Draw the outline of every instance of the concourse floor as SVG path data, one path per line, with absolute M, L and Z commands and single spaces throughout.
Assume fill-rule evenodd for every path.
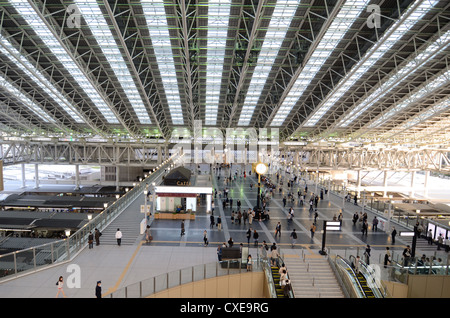
M 206 203 L 201 201 L 194 220 L 185 220 L 185 235 L 181 236 L 181 220 L 159 220 L 151 219 L 152 242 L 146 243 L 143 236 L 137 240 L 135 244 L 118 246 L 114 243 L 102 244 L 91 249 L 85 248 L 71 262 L 50 268 L 15 279 L 0 283 L 0 298 L 48 298 L 55 297 L 57 292 L 56 282 L 59 276 L 64 276 L 67 280 L 73 279 L 74 267 L 79 270 L 79 285 L 73 287 L 68 280 L 64 291 L 67 297 L 80 298 L 93 298 L 97 280 L 102 280 L 102 292 L 105 298 L 109 293 L 151 277 L 196 265 L 217 262 L 216 250 L 218 245 L 232 238 L 235 245 L 243 244 L 249 247 L 250 254 L 256 255 L 258 250 L 252 237 L 248 245 L 246 233 L 249 228 L 258 232 L 260 245 L 264 240 L 270 245 L 275 242 L 285 254 L 298 254 L 307 253 L 317 255 L 322 246 L 322 222 L 339 215 L 342 209 L 342 198 L 332 193 L 325 194 L 323 200 L 319 200 L 317 211 L 318 215 L 316 234 L 311 238 L 310 227 L 314 220 L 314 213 L 310 212 L 308 203 L 311 192 L 321 192 L 313 183 L 308 183 L 308 193 L 305 204 L 301 207 L 297 195 L 298 188 L 304 191 L 305 182 L 301 181 L 290 190 L 285 179 L 282 193 L 275 191 L 268 205 L 270 220 L 237 223 L 231 221 L 231 211 L 237 211 L 236 201 L 241 200 L 241 212 L 256 205 L 257 189 L 257 180 L 255 174 L 239 177 L 229 185 L 222 180 L 231 173 L 228 169 L 223 169 L 213 177 L 213 186 L 222 193 L 222 197 L 216 196 L 214 213 L 215 221 L 220 214 L 222 221 L 222 229 L 210 225 L 210 215 L 206 210 Z M 370 245 L 372 249 L 371 263 L 381 263 L 387 245 L 395 253 L 401 253 L 406 243 L 399 236 L 393 245 L 389 234 L 381 230 L 373 231 L 371 226 L 374 215 L 368 211 L 369 232 L 363 235 L 359 223 L 355 227 L 351 220 L 355 211 L 359 212 L 362 207 L 346 202 L 343 211 L 342 231 L 326 233 L 326 246 L 332 254 L 349 255 L 362 255 L 366 245 Z M 229 188 L 229 198 L 233 198 L 233 206 L 223 208 L 222 203 L 224 188 Z M 295 200 L 283 206 L 283 198 L 289 190 L 293 191 Z M 298 236 L 293 248 L 290 234 L 294 228 Z M 210 245 L 205 247 L 203 243 L 203 234 L 206 229 Z M 281 235 L 275 238 L 275 226 L 281 222 Z M 292 221 L 288 221 L 288 210 L 294 207 L 294 217 Z M 241 172 L 242 167 L 233 164 L 232 177 L 236 171 Z M 398 225 L 392 224 L 398 231 L 407 230 Z M 123 211 L 127 213 L 137 211 Z

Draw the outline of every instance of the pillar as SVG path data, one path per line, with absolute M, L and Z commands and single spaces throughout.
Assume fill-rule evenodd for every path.
M 35 164 L 35 188 L 39 188 L 39 175 L 38 164 Z
M 114 167 L 116 168 L 116 181 L 115 179 L 116 187 L 116 191 L 119 191 L 119 181 L 120 171 L 119 166 Z
M 75 190 L 79 190 L 80 188 L 79 170 L 79 165 L 77 165 L 79 164 L 75 165 L 75 186 L 76 184 Z
M 424 189 L 424 197 L 427 198 L 428 198 L 428 184 L 430 173 L 430 171 L 425 171 Z
M 25 188 L 26 186 L 26 179 L 25 168 L 25 164 L 22 163 L 21 166 L 22 183 L 22 188 Z
M 387 178 L 388 174 L 388 171 L 386 170 L 384 171 L 383 184 L 383 197 L 387 197 L 387 188 L 388 176 Z
M 413 198 L 415 193 L 414 191 L 415 179 L 416 171 L 412 171 L 411 174 L 411 183 L 410 188 L 411 186 L 410 194 L 410 198 Z
M 357 196 L 358 197 L 360 197 L 361 180 L 361 172 L 359 169 L 357 172 L 357 180 L 356 184 L 357 190 L 356 188 Z

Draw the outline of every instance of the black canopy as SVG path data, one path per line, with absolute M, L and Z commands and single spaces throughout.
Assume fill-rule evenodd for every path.
M 180 166 L 170 171 L 165 177 L 163 183 L 165 185 L 185 186 L 190 185 L 191 171 L 188 169 Z

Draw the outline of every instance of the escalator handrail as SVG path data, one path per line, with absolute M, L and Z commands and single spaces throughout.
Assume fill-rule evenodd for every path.
M 351 276 L 352 280 L 354 281 L 354 285 L 356 285 L 357 289 L 361 295 L 367 298 L 367 296 L 360 282 L 357 278 L 356 274 L 351 266 L 352 265 L 348 263 L 348 261 L 339 255 L 336 255 L 336 260 L 339 259 L 351 270 L 351 275 L 347 270 L 345 271 L 347 275 Z M 335 261 L 336 263 L 337 265 L 337 261 Z M 341 264 L 338 265 L 342 266 Z

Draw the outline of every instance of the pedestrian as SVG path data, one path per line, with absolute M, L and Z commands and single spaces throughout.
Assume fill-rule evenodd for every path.
M 392 243 L 393 244 L 395 244 L 395 238 L 397 234 L 397 232 L 394 226 L 393 229 L 391 233 Z
M 252 258 L 250 254 L 249 254 L 247 258 L 247 271 L 252 271 Z
M 250 211 L 248 214 L 249 225 L 252 225 L 252 221 L 254 216 L 253 211 Z
M 150 231 L 150 225 L 147 225 L 146 228 L 145 233 L 146 243 L 149 243 L 152 239 L 152 237 Z
M 94 235 L 96 243 L 96 246 L 99 246 L 100 244 L 100 236 L 103 234 L 96 228 L 95 227 Z
M 284 196 L 282 202 L 283 200 L 283 207 L 287 206 L 286 205 L 286 201 L 287 202 L 286 196 Z
M 316 229 L 316 225 L 313 223 L 310 228 L 311 236 L 311 240 L 313 240 Z
M 217 249 L 218 260 L 219 262 L 222 261 L 222 247 L 219 243 L 219 245 Z
M 241 220 L 242 216 L 241 211 L 238 211 L 238 218 L 237 216 L 238 220 L 238 224 L 241 225 Z
M 101 281 L 97 281 L 97 284 L 95 290 L 95 294 L 96 298 L 102 298 L 102 294 Z
M 66 298 L 66 296 L 64 292 L 63 287 L 64 283 L 63 276 L 60 276 L 56 284 L 57 286 L 58 292 L 57 290 L 56 298 L 58 298 L 59 294 L 62 293 L 64 298 Z
M 118 246 L 120 246 L 121 245 L 122 233 L 119 228 L 118 228 L 116 232 L 115 237 L 117 241 Z
M 376 232 L 377 230 L 378 220 L 376 216 L 375 216 L 372 223 L 373 225 L 373 226 L 372 230 Z
M 212 213 L 210 216 L 210 228 L 213 228 L 215 224 L 214 216 Z
M 297 238 L 297 234 L 295 229 L 294 228 L 290 235 L 291 241 L 291 247 L 293 248 L 295 245 Z
M 285 297 L 288 297 L 290 292 L 292 289 L 291 283 L 289 279 L 286 279 L 284 285 L 283 287 L 282 285 L 282 287 L 284 294 Z
M 234 209 L 231 214 L 231 224 L 234 224 L 235 214 Z
M 204 230 L 203 235 L 204 246 L 208 246 L 208 241 L 207 232 L 208 231 Z
M 256 228 L 253 233 L 254 245 L 256 248 L 258 245 L 258 241 L 259 235 L 256 230 Z
M 248 242 L 248 246 L 249 244 L 249 242 L 252 234 L 252 230 L 250 227 L 246 233 L 246 235 Z
M 315 211 L 314 216 L 314 224 L 317 224 L 318 213 L 319 212 Z
M 356 275 L 359 275 L 360 265 L 360 257 L 358 256 L 356 256 L 356 258 L 353 264 L 354 264 L 354 268 Z
M 356 225 L 357 220 L 358 222 L 359 217 L 357 212 L 355 212 L 353 216 L 352 223 L 353 221 L 353 225 Z
M 362 235 L 366 234 L 367 236 L 368 225 L 367 220 L 365 220 L 362 225 Z
M 443 245 L 443 237 L 441 233 L 438 237 L 437 244 L 437 250 L 441 250 L 441 246 Z
M 407 245 L 407 246 L 404 250 L 402 254 L 404 258 L 404 266 L 408 266 L 409 261 L 411 257 L 411 250 L 409 245 Z
M 277 266 L 278 262 L 278 260 L 279 254 L 276 248 L 276 246 L 272 246 L 271 255 L 271 262 L 272 266 Z
M 281 238 L 281 224 L 279 221 L 276 226 L 275 233 L 275 238 L 276 238 L 278 234 Z
M 218 230 L 221 230 L 222 225 L 221 222 L 221 218 L 219 215 L 217 218 L 217 224 Z
M 233 239 L 230 237 L 229 241 L 228 239 L 228 244 L 230 248 L 232 248 L 234 243 Z
M 89 249 L 92 249 L 93 248 L 93 244 L 94 236 L 90 230 L 88 237 L 88 243 Z
M 432 229 L 429 229 L 429 231 L 427 233 L 428 244 L 431 245 L 433 244 L 433 234 Z
M 364 253 L 365 259 L 366 264 L 369 265 L 370 263 L 371 249 L 370 245 L 367 245 Z
M 391 264 L 391 256 L 390 252 L 389 247 L 386 247 L 386 252 L 384 258 L 384 268 L 388 268 L 386 267 Z
M 182 220 L 181 223 L 181 235 L 179 236 L 183 236 L 185 233 L 185 227 L 184 220 Z

